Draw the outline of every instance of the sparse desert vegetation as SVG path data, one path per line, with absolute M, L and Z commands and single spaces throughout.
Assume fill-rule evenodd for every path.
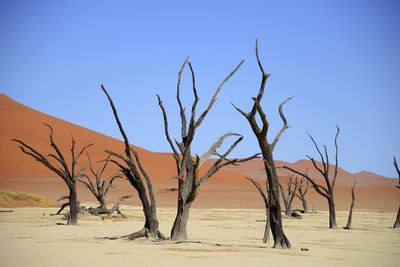
M 0 192 L 0 207 L 50 207 L 54 206 L 54 203 L 49 199 L 45 196 L 41 196 L 30 193 L 22 192 L 17 192 L 1 189 Z

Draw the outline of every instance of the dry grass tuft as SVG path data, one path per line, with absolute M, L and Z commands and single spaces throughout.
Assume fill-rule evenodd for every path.
M 48 197 L 22 192 L 15 192 L 1 189 L 0 192 L 0 207 L 52 207 L 53 205 L 52 201 L 47 198 Z

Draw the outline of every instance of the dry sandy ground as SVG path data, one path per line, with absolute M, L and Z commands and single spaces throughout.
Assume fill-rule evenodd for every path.
M 0 212 L 0 266 L 165 266 L 287 266 L 291 265 L 300 266 L 399 266 L 400 258 L 400 230 L 390 229 L 396 214 L 390 213 L 366 212 L 356 211 L 353 220 L 354 230 L 349 231 L 341 229 L 335 230 L 327 230 L 327 213 L 309 214 L 300 220 L 292 219 L 284 219 L 285 230 L 291 241 L 294 248 L 288 251 L 272 249 L 270 244 L 261 243 L 264 225 L 264 211 L 247 209 L 192 209 L 189 227 L 190 242 L 177 244 L 170 241 L 158 242 L 144 239 L 133 241 L 100 239 L 101 237 L 128 234 L 142 227 L 141 209 L 137 207 L 122 206 L 122 210 L 128 215 L 128 219 L 107 218 L 103 220 L 99 217 L 88 216 L 79 219 L 79 226 L 55 225 L 61 221 L 59 217 L 48 215 L 57 210 L 53 208 L 18 208 L 12 213 Z M 159 218 L 162 231 L 167 234 L 174 218 L 174 208 L 159 208 Z M 347 213 L 338 213 L 338 223 L 341 227 L 346 223 Z M 307 247 L 310 251 L 300 251 Z

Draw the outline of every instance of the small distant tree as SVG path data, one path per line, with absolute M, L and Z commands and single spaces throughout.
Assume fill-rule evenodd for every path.
M 225 166 L 247 161 L 257 157 L 257 154 L 244 159 L 228 159 L 229 155 L 239 143 L 243 140 L 243 136 L 238 134 L 229 132 L 224 134 L 201 156 L 192 154 L 192 144 L 196 136 L 196 132 L 212 108 L 224 84 L 232 77 L 242 64 L 243 61 L 220 83 L 215 92 L 206 109 L 201 113 L 199 117 L 196 117 L 197 109 L 197 105 L 199 101 L 193 68 L 187 57 L 182 65 L 178 74 L 177 90 L 176 97 L 180 112 L 181 126 L 181 141 L 176 140 L 172 141 L 169 133 L 167 113 L 163 105 L 161 98 L 157 95 L 158 99 L 158 103 L 163 115 L 165 136 L 172 150 L 177 171 L 178 191 L 177 212 L 171 232 L 171 239 L 180 241 L 188 239 L 187 230 L 187 225 L 190 209 L 198 194 L 201 187 L 217 172 Z M 192 81 L 192 88 L 194 99 L 191 108 L 190 118 L 188 123 L 186 115 L 186 110 L 183 105 L 180 96 L 180 87 L 182 74 L 186 65 L 190 69 Z M 217 151 L 222 145 L 227 137 L 237 136 L 236 140 L 225 152 L 221 153 Z M 200 169 L 203 165 L 213 155 L 218 157 L 204 174 L 200 174 Z
M 257 189 L 259 191 L 260 195 L 263 199 L 265 206 L 266 217 L 266 221 L 263 239 L 263 243 L 265 243 L 269 241 L 270 237 L 270 225 L 269 208 L 268 197 L 267 197 L 269 193 L 268 187 L 268 183 L 264 184 L 266 185 L 266 193 L 264 193 L 264 192 L 261 185 L 253 179 L 249 177 L 246 177 L 246 179 L 250 181 Z
M 335 138 L 335 164 L 334 173 L 332 178 L 330 178 L 330 167 L 328 154 L 326 145 L 324 145 L 324 151 L 325 157 L 322 153 L 314 138 L 310 135 L 309 136 L 321 158 L 322 164 L 322 168 L 316 163 L 315 159 L 307 155 L 308 158 L 312 161 L 313 165 L 318 172 L 323 176 L 325 183 L 325 187 L 316 183 L 307 173 L 303 173 L 292 168 L 287 166 L 282 166 L 285 168 L 307 179 L 312 185 L 316 191 L 318 193 L 326 199 L 328 203 L 329 213 L 329 228 L 337 228 L 334 197 L 334 188 L 337 175 L 338 165 L 338 147 L 337 140 L 340 130 L 338 126 L 336 126 L 337 130 Z
M 103 179 L 103 174 L 107 167 L 109 160 L 110 156 L 105 160 L 102 167 L 100 171 L 94 169 L 90 156 L 88 152 L 86 152 L 90 168 L 91 176 L 94 177 L 95 182 L 94 184 L 87 174 L 83 174 L 81 179 L 78 181 L 86 186 L 93 195 L 99 202 L 100 206 L 93 208 L 89 208 L 89 212 L 96 215 L 103 214 L 110 214 L 116 211 L 117 212 L 122 215 L 119 209 L 119 204 L 125 199 L 131 197 L 130 195 L 123 196 L 117 200 L 117 201 L 113 206 L 113 208 L 109 209 L 107 208 L 105 198 L 108 193 L 110 189 L 117 187 L 114 182 L 117 179 L 123 177 L 119 174 L 114 174 L 107 179 Z
M 294 175 L 289 175 L 289 179 L 287 187 L 287 192 L 286 194 L 280 182 L 279 185 L 281 194 L 285 207 L 285 215 L 287 216 L 291 216 L 291 214 L 293 207 L 293 203 L 297 192 L 299 187 L 298 179 L 297 176 L 294 180 Z
M 346 227 L 343 228 L 349 230 L 351 229 L 352 219 L 353 210 L 355 202 L 355 193 L 356 179 L 355 179 L 352 186 L 351 190 L 352 200 L 349 212 L 349 215 Z
M 265 87 L 270 74 L 265 72 L 260 59 L 258 51 L 258 42 L 257 40 L 255 49 L 257 61 L 261 74 L 261 84 L 257 96 L 253 98 L 253 105 L 249 113 L 247 113 L 234 105 L 237 111 L 246 118 L 253 132 L 257 139 L 263 160 L 265 170 L 267 177 L 267 181 L 269 190 L 268 197 L 269 211 L 268 213 L 270 218 L 271 230 L 274 240 L 274 248 L 290 249 L 291 245 L 283 230 L 280 202 L 279 183 L 279 179 L 276 170 L 275 163 L 273 157 L 273 152 L 283 132 L 289 128 L 287 120 L 283 112 L 283 106 L 292 98 L 288 98 L 279 105 L 279 114 L 283 122 L 283 126 L 270 144 L 268 140 L 269 123 L 265 113 L 261 105 L 261 101 L 264 94 Z M 261 121 L 261 128 L 256 118 L 258 116 L 259 116 Z
M 394 161 L 393 163 L 398 175 L 399 179 L 399 185 L 396 185 L 396 187 L 400 189 L 400 172 L 396 159 L 396 157 L 394 157 Z M 400 205 L 399 207 L 395 223 L 394 224 L 393 228 L 399 228 L 400 226 Z
M 295 195 L 302 201 L 303 211 L 303 213 L 308 213 L 308 205 L 306 197 L 306 195 L 308 192 L 309 186 L 310 188 L 308 180 L 303 177 L 302 177 L 300 181 L 300 184 L 298 188 L 298 194 Z M 303 186 L 303 182 L 306 181 L 306 183 L 304 187 Z
M 94 144 L 85 145 L 76 155 L 75 146 L 75 141 L 73 137 L 71 137 L 72 141 L 71 148 L 71 164 L 69 165 L 66 160 L 64 155 L 55 142 L 53 137 L 54 133 L 53 128 L 48 124 L 43 124 L 48 127 L 50 131 L 50 144 L 55 153 L 50 153 L 46 156 L 45 156 L 29 145 L 18 139 L 11 139 L 18 144 L 22 152 L 30 156 L 41 163 L 50 170 L 59 176 L 66 184 L 69 190 L 68 200 L 67 204 L 70 208 L 70 212 L 68 220 L 69 225 L 77 225 L 77 215 L 79 211 L 79 203 L 77 197 L 76 186 L 78 181 L 82 174 L 83 169 L 76 170 L 80 156 L 84 153 L 87 148 Z M 50 162 L 49 158 L 54 159 Z

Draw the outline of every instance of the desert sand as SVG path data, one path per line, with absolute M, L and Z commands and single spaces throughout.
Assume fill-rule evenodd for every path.
M 188 228 L 190 240 L 184 243 L 177 243 L 170 241 L 155 241 L 144 239 L 130 241 L 123 239 L 105 241 L 102 237 L 128 234 L 141 228 L 143 223 L 142 212 L 139 207 L 122 206 L 121 210 L 129 216 L 125 219 L 121 218 L 86 216 L 80 218 L 78 226 L 56 225 L 63 222 L 59 216 L 48 216 L 57 210 L 53 208 L 15 208 L 13 213 L 0 212 L 0 240 L 2 247 L 0 254 L 0 266 L 176 266 L 349 266 L 398 266 L 400 259 L 400 231 L 390 228 L 395 218 L 395 213 L 386 213 L 355 211 L 353 219 L 353 230 L 348 231 L 343 229 L 331 230 L 327 229 L 328 215 L 325 211 L 314 214 L 307 214 L 301 219 L 283 219 L 285 230 L 294 248 L 286 251 L 271 248 L 271 243 L 262 244 L 264 211 L 260 209 L 192 209 Z M 159 208 L 160 229 L 167 234 L 172 223 L 175 210 L 171 208 Z M 347 219 L 347 212 L 338 212 L 338 226 L 344 226 Z M 300 251 L 305 247 L 310 251 Z

